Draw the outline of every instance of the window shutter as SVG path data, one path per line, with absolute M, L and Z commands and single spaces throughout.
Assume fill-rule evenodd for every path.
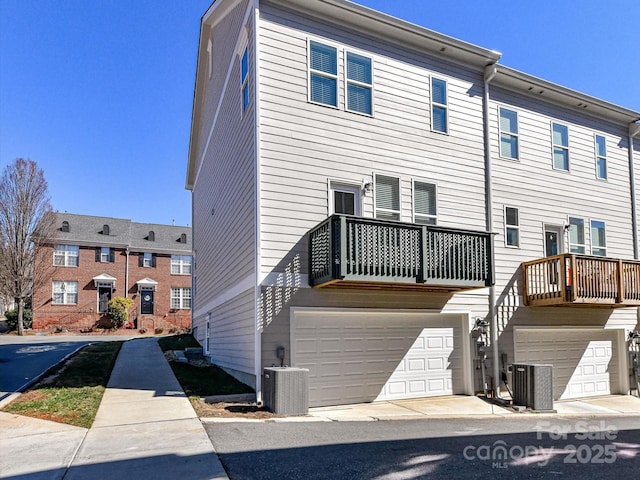
M 429 215 L 436 216 L 436 185 L 422 182 L 415 182 L 414 190 L 415 213 L 423 215 Z
M 382 176 L 376 176 L 376 207 L 384 209 L 397 211 L 400 210 L 399 193 L 399 181 L 397 178 Z
M 151 261 L 151 266 L 155 268 L 156 266 L 156 254 L 152 254 Z
M 100 262 L 101 260 L 101 248 L 99 247 L 97 247 L 95 251 L 95 260 L 96 262 Z
M 144 257 L 144 253 L 140 252 L 138 256 L 138 265 L 139 267 L 143 267 Z
M 109 252 L 109 262 L 114 263 L 115 259 L 115 253 L 113 249 L 110 249 Z

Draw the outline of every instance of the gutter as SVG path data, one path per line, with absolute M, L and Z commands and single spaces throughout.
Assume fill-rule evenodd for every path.
M 493 214 L 492 185 L 492 165 L 490 141 L 490 114 L 489 109 L 490 99 L 489 84 L 494 79 L 497 74 L 497 64 L 494 63 L 485 67 L 484 76 L 484 92 L 483 107 L 485 172 L 485 201 L 486 223 L 486 230 L 491 233 L 493 232 Z M 489 287 L 489 305 L 488 312 L 490 323 L 490 339 L 492 351 L 492 372 L 494 387 L 494 396 L 500 399 L 500 382 L 498 336 L 498 329 L 496 309 L 496 301 L 495 278 L 494 284 Z M 494 235 L 492 235 L 490 240 L 492 244 L 490 262 L 495 272 L 494 246 Z

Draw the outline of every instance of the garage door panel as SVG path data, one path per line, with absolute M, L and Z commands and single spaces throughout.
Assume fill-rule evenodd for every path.
M 553 365 L 553 386 L 555 399 L 575 398 L 615 393 L 619 392 L 618 368 L 617 335 L 616 331 L 604 330 L 572 331 L 573 330 L 547 332 L 538 330 L 526 330 L 518 333 L 515 346 L 516 356 L 516 363 L 540 363 Z
M 465 389 L 462 347 L 462 318 L 458 315 L 408 315 L 408 317 L 362 314 L 342 315 L 339 322 L 330 315 L 306 313 L 295 319 L 294 330 L 295 354 L 295 366 L 309 368 L 310 405 L 315 406 L 462 393 Z M 329 359 L 325 356 L 329 353 L 333 356 Z

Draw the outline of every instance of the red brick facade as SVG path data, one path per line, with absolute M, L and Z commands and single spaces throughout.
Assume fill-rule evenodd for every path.
M 111 297 L 126 296 L 132 299 L 134 304 L 130 311 L 130 326 L 138 330 L 145 328 L 151 334 L 157 329 L 167 330 L 172 328 L 183 329 L 190 327 L 191 313 L 190 308 L 171 309 L 171 287 L 191 288 L 191 274 L 171 274 L 171 254 L 155 253 L 154 266 L 146 267 L 139 266 L 141 252 L 132 252 L 127 255 L 126 248 L 111 248 L 113 261 L 100 261 L 96 251 L 98 247 L 79 246 L 78 266 L 54 266 L 50 277 L 33 294 L 33 330 L 89 331 L 99 328 L 108 328 L 111 324 L 109 317 L 99 312 L 98 290 L 92 278 L 105 274 L 115 278 L 114 287 L 110 293 Z M 57 304 L 53 302 L 53 284 L 57 281 L 78 283 L 77 304 Z M 153 293 L 152 314 L 141 314 L 141 292 L 137 283 L 146 277 L 158 283 Z M 43 249 L 43 255 L 48 256 L 53 265 L 54 246 Z

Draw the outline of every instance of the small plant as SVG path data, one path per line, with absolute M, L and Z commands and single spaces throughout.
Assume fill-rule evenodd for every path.
M 133 305 L 133 300 L 129 298 L 125 297 L 114 297 L 108 302 L 109 315 L 112 321 L 115 328 L 121 328 L 128 320 L 128 314 L 129 310 Z
M 18 321 L 18 308 L 10 310 L 5 313 L 7 327 L 11 330 L 16 330 Z M 24 308 L 23 313 L 23 325 L 26 330 L 32 328 L 32 310 L 29 308 Z
M 156 328 L 155 331 L 154 331 L 156 335 L 162 334 L 164 330 L 163 328 Z
M 124 328 L 127 329 L 134 329 L 135 327 L 135 323 L 132 321 L 128 321 L 128 322 L 124 324 Z
M 147 329 L 145 328 L 140 328 L 139 331 L 140 334 L 145 334 L 147 331 Z

